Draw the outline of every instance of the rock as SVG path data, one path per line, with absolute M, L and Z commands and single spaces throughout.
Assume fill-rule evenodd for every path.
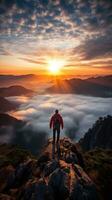
M 24 189 L 19 197 L 20 200 L 22 197 L 22 200 L 54 200 L 51 188 L 47 185 L 46 184 L 44 180 L 43 179 L 39 179 L 37 182 L 31 183 L 24 188 Z
M 42 179 L 41 178 L 36 186 L 35 184 L 35 192 L 32 197 L 33 197 L 32 200 L 47 200 L 45 199 L 49 200 L 53 200 L 54 199 L 53 196 L 52 192 L 49 186 L 47 185 L 46 184 L 44 180 Z
M 15 170 L 13 166 L 11 165 L 7 165 L 9 166 L 6 166 L 0 169 L 0 192 L 2 192 L 7 186 L 7 184 L 11 184 L 9 185 L 12 186 L 14 175 Z
M 0 194 L 0 200 L 17 200 L 15 198 L 5 194 Z
M 109 116 L 103 118 L 101 117 L 98 119 L 92 127 L 93 128 L 90 128 L 84 136 L 79 142 L 79 144 L 83 147 L 81 148 L 85 151 L 91 150 L 97 148 L 95 147 L 106 149 L 112 149 L 112 116 L 111 116 L 107 115 Z
M 83 157 L 79 150 L 77 148 L 75 144 L 73 144 L 72 143 L 71 150 L 77 157 L 77 163 L 82 167 L 84 167 L 84 162 Z
M 91 184 L 89 184 L 83 181 L 85 180 L 81 179 L 78 179 L 80 180 L 77 180 L 76 184 L 75 184 L 70 196 L 70 200 L 97 200 L 99 199 L 97 193 L 95 186 L 96 185 L 89 183 Z
M 32 164 L 33 166 L 32 160 L 29 161 L 25 163 L 22 163 L 16 168 L 15 173 L 15 185 L 14 183 L 15 187 L 18 187 L 28 181 L 28 179 L 32 177 L 32 172 L 33 174 L 32 169 Z
M 80 166 L 76 165 L 74 165 L 74 170 L 76 178 L 76 179 L 73 184 L 72 187 L 70 196 L 70 200 L 97 200 L 99 199 L 96 188 L 94 184 L 88 176 Z
M 55 153 L 55 159 L 52 159 L 52 140 L 46 147 L 41 155 L 38 160 L 31 157 L 28 157 L 15 165 L 5 163 L 5 165 L 1 165 L 0 172 L 0 192 L 5 194 L 1 194 L 0 199 L 7 200 L 16 200 L 14 199 L 21 200 L 55 200 L 59 199 L 64 200 L 96 200 L 98 199 L 95 185 L 84 171 L 80 164 L 82 156 L 73 143 L 69 140 L 64 138 L 60 140 L 60 151 L 61 149 L 60 159 L 58 156 L 58 147 Z M 5 196 L 3 195 L 8 194 Z M 13 155 L 16 156 L 16 154 Z
M 9 189 L 18 187 L 22 185 L 26 182 L 28 181 L 28 179 L 32 177 L 32 164 L 33 166 L 32 160 L 29 160 L 29 161 L 19 164 L 16 169 L 12 170 L 10 174 L 7 177 L 6 182 L 4 188 L 5 191 L 8 191 Z
M 61 169 L 60 168 L 56 169 L 50 176 L 49 181 L 48 183 L 49 185 L 53 190 L 53 191 L 55 199 L 61 199 L 65 200 L 69 195 L 69 177 L 68 173 L 65 172 Z
M 19 192 L 19 188 L 13 188 L 15 189 L 10 189 L 9 192 L 10 196 L 12 196 L 16 198 L 16 197 Z
M 44 166 L 45 168 L 46 162 L 48 162 L 50 160 L 49 153 L 47 152 L 45 153 L 41 156 L 39 158 L 37 162 L 37 164 L 43 171 Z
M 68 149 L 69 148 L 70 148 L 72 144 L 70 140 L 71 139 L 65 138 L 64 138 L 63 142 L 63 146 Z
M 77 176 L 77 180 L 78 179 L 82 178 L 85 182 L 89 184 L 90 183 L 92 183 L 92 181 L 82 168 L 83 167 L 78 166 L 80 165 L 75 164 L 74 163 L 73 168 Z
M 20 199 L 25 200 L 31 200 L 32 196 L 33 193 L 34 195 L 35 190 L 35 186 L 37 183 L 37 179 L 36 181 L 30 180 L 25 184 L 25 185 L 20 192 L 18 196 L 18 200 L 22 200 Z
M 72 153 L 70 153 L 66 155 L 65 160 L 67 163 L 71 163 L 78 164 L 78 160 L 76 154 Z
M 43 176 L 49 176 L 55 169 L 59 167 L 59 165 L 58 161 L 54 160 L 52 161 L 51 161 L 45 166 L 43 174 L 45 175 Z

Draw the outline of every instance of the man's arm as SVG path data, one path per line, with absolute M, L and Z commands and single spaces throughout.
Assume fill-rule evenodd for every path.
M 53 115 L 50 120 L 50 130 L 52 128 L 53 120 Z
M 63 130 L 64 125 L 63 120 L 63 119 L 60 115 L 61 126 Z

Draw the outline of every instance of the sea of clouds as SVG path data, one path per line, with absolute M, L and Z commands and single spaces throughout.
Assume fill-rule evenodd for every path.
M 18 97 L 14 97 L 8 98 L 12 101 L 18 102 L 21 104 L 19 108 L 16 112 L 10 113 L 14 116 L 20 119 L 23 119 L 28 122 L 27 124 L 35 130 L 35 134 L 40 132 L 41 133 L 46 133 L 50 138 L 52 135 L 52 130 L 49 129 L 49 122 L 50 118 L 56 109 L 59 109 L 60 112 L 63 117 L 64 123 L 64 128 L 61 132 L 62 137 L 63 136 L 68 136 L 72 139 L 78 141 L 93 124 L 100 116 L 112 115 L 112 98 L 102 98 L 85 96 L 72 94 L 48 94 L 44 95 L 35 95 L 35 96 L 31 98 Z

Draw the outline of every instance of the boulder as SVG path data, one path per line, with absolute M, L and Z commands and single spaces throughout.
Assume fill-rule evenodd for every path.
M 61 199 L 65 200 L 68 196 L 69 198 L 69 177 L 68 173 L 64 172 L 62 169 L 58 168 L 50 175 L 49 181 L 48 183 L 51 188 L 52 188 L 54 195 L 55 199 Z
M 73 189 L 70 196 L 70 200 L 97 200 L 99 199 L 97 193 L 96 188 L 94 184 L 90 183 L 89 184 L 85 182 L 84 181 L 83 179 L 79 179 L 74 185 Z
M 0 194 L 0 200 L 16 200 L 16 198 L 10 196 L 5 194 Z
M 2 192 L 5 188 L 6 190 L 7 185 L 10 185 L 11 188 L 12 185 L 15 177 L 14 176 L 15 170 L 13 166 L 11 165 L 7 165 L 9 166 L 6 166 L 0 169 L 0 192 Z
M 46 164 L 46 161 L 47 163 L 50 159 L 50 156 L 48 152 L 45 152 L 44 154 L 40 156 L 37 162 L 37 164 L 41 169 L 42 170 L 43 170 Z
M 65 160 L 67 163 L 71 163 L 78 164 L 78 160 L 76 154 L 71 152 L 70 153 L 66 155 Z
M 30 181 L 29 185 L 28 183 L 21 193 L 21 196 L 20 194 L 19 199 L 26 200 L 54 200 L 53 195 L 51 188 L 47 185 L 44 179 L 38 179 L 40 180 L 31 183 Z
M 74 165 L 74 169 L 76 180 L 73 182 L 72 183 L 71 193 L 70 196 L 70 200 L 97 200 L 99 199 L 95 185 L 92 181 L 84 171 L 79 165 Z
M 16 188 L 22 185 L 26 182 L 32 177 L 33 164 L 32 160 L 27 161 L 29 162 L 20 163 L 17 167 L 16 169 L 11 170 L 12 169 L 10 166 L 9 170 L 10 169 L 10 172 L 7 176 L 7 171 L 6 173 L 6 177 L 4 189 L 6 191 L 10 190 L 12 188 Z
M 45 167 L 43 172 L 44 176 L 49 176 L 55 169 L 59 167 L 59 162 L 55 160 L 53 160 L 49 162 L 48 163 Z

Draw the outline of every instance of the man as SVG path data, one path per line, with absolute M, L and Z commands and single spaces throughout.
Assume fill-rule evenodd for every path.
M 50 129 L 53 128 L 53 143 L 55 143 L 56 131 L 57 133 L 57 144 L 59 142 L 60 134 L 60 126 L 63 130 L 63 120 L 61 115 L 60 115 L 58 110 L 56 110 L 54 115 L 51 117 L 50 122 Z

